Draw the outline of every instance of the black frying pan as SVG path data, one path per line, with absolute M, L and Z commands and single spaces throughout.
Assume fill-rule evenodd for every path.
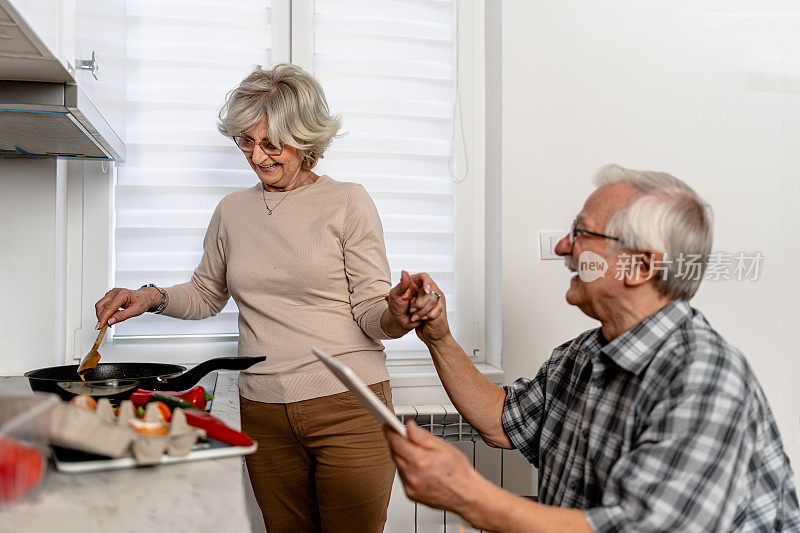
M 77 374 L 78 365 L 65 365 L 32 370 L 25 374 L 33 391 L 54 392 L 66 401 L 79 394 L 84 394 L 99 398 L 108 398 L 115 402 L 129 398 L 137 388 L 152 390 L 168 390 L 181 391 L 191 388 L 204 376 L 215 370 L 244 370 L 259 362 L 264 361 L 266 357 L 226 357 L 210 359 L 199 364 L 190 370 L 181 365 L 158 363 L 101 363 L 94 369 L 85 374 L 85 383 Z

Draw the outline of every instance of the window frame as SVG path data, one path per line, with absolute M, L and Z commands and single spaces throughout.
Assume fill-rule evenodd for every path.
M 459 341 L 473 360 L 496 373 L 500 365 L 499 347 L 487 356 L 486 335 L 498 337 L 501 332 L 487 333 L 486 288 L 499 285 L 499 269 L 486 268 L 486 222 L 499 215 L 499 206 L 486 205 L 486 141 L 485 12 L 489 9 L 483 0 L 455 0 L 458 18 L 457 47 L 460 61 L 457 80 L 461 102 L 461 122 L 464 142 L 461 152 L 466 156 L 468 172 L 462 185 L 469 188 L 467 193 L 455 194 L 455 228 L 470 228 L 456 233 L 457 294 L 471 294 L 471 313 L 459 313 Z M 114 188 L 117 184 L 115 163 L 70 162 L 68 166 L 67 225 L 67 295 L 65 363 L 79 361 L 96 336 L 93 304 L 112 284 L 114 273 Z M 160 361 L 191 365 L 207 358 L 236 355 L 238 334 L 209 336 L 199 341 L 197 336 L 161 338 L 144 337 L 134 340 L 116 337 L 111 333 L 100 351 L 110 359 L 122 361 Z M 272 62 L 292 60 L 305 68 L 313 68 L 313 0 L 272 0 Z M 388 365 L 393 376 L 433 369 L 428 352 L 393 354 L 387 349 Z

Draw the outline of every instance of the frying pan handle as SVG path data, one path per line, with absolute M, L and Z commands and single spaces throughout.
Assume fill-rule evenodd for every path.
M 198 381 L 209 373 L 216 370 L 244 370 L 267 359 L 264 355 L 259 357 L 224 357 L 207 360 L 199 364 L 181 375 L 158 382 L 154 388 L 158 390 L 169 390 L 182 391 L 193 387 Z

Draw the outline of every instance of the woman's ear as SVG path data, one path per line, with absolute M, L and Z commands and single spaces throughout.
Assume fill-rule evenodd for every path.
M 629 287 L 636 287 L 646 283 L 663 273 L 663 253 L 653 250 L 645 250 L 630 254 L 630 267 L 624 278 L 625 285 Z

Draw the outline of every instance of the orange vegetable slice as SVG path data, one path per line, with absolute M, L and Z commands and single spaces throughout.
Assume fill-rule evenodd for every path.
M 129 422 L 130 426 L 141 435 L 152 436 L 165 436 L 169 434 L 169 429 L 167 425 L 163 423 L 152 423 L 137 419 L 131 419 Z
M 93 397 L 86 395 L 79 395 L 74 397 L 70 400 L 70 404 L 83 408 L 91 410 L 96 410 L 97 406 L 97 402 Z
M 155 404 L 157 405 L 161 419 L 166 423 L 171 423 L 172 413 L 169 407 L 164 403 L 160 401 L 156 401 Z

